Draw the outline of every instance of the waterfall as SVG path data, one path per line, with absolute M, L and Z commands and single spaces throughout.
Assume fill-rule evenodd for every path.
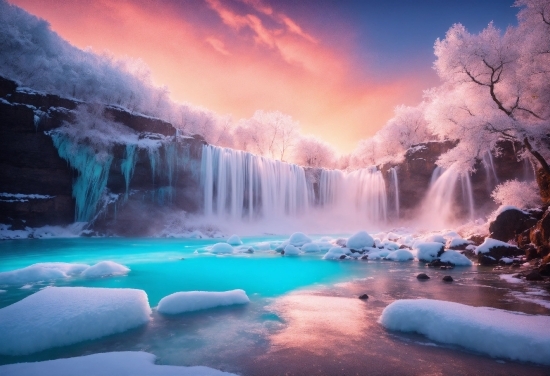
M 399 188 L 397 171 L 397 167 L 394 167 L 390 169 L 390 170 L 392 177 L 393 186 L 394 190 L 395 209 L 396 215 L 396 219 L 400 219 L 400 207 Z
M 238 219 L 247 218 L 252 221 L 255 217 L 272 218 L 280 218 L 286 216 L 296 216 L 307 212 L 309 208 L 310 197 L 304 169 L 295 165 L 256 156 L 246 152 L 205 145 L 202 150 L 201 177 L 201 183 L 204 194 L 204 213 L 208 216 L 216 216 L 224 218 Z
M 121 162 L 121 171 L 124 177 L 125 181 L 125 193 L 124 200 L 127 201 L 128 197 L 130 181 L 133 175 L 136 163 L 136 145 L 132 144 L 127 144 L 125 150 L 125 154 L 124 158 Z
M 459 180 L 461 184 L 461 205 L 466 206 L 469 218 L 473 220 L 475 216 L 473 193 L 470 177 L 468 173 L 460 173 L 452 166 L 446 170 L 438 166 L 433 170 L 430 186 L 423 204 L 421 217 L 424 224 L 435 228 L 447 225 L 456 219 L 463 210 L 457 207 L 457 197 L 455 193 Z
M 486 175 L 487 192 L 491 193 L 495 186 L 499 184 L 499 179 L 496 173 L 492 152 L 488 151 L 484 155 L 482 159 L 482 163 L 484 167 Z
M 96 212 L 98 203 L 106 186 L 110 168 L 113 157 L 106 152 L 102 152 L 98 153 L 88 146 L 75 144 L 71 141 L 69 137 L 60 132 L 52 132 L 50 134 L 54 144 L 61 158 L 65 159 L 71 167 L 78 171 L 78 175 L 73 184 L 73 190 L 72 194 L 75 199 L 75 222 L 86 222 L 92 219 Z

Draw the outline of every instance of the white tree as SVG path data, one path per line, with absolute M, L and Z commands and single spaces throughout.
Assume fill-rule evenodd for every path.
M 327 143 L 312 136 L 303 136 L 298 139 L 294 151 L 294 162 L 305 167 L 328 168 L 335 168 L 336 154 L 333 148 Z

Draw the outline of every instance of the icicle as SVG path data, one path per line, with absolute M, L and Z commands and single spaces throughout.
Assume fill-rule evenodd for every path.
M 73 196 L 75 199 L 75 221 L 80 222 L 86 222 L 90 220 L 96 212 L 99 200 L 106 186 L 110 168 L 113 157 L 105 152 L 97 154 L 94 150 L 87 146 L 83 145 L 74 145 L 68 137 L 61 133 L 57 132 L 52 132 L 50 134 L 61 158 L 65 159 L 71 167 L 78 171 L 78 175 L 73 184 Z
M 155 184 L 155 178 L 157 173 L 160 156 L 159 149 L 160 145 L 156 147 L 150 147 L 147 149 L 151 167 L 152 177 L 153 184 Z
M 136 161 L 136 145 L 131 144 L 127 144 L 126 146 L 124 158 L 121 163 L 121 171 L 124 177 L 125 181 L 125 190 L 124 201 L 127 201 L 129 192 L 129 185 L 135 169 Z

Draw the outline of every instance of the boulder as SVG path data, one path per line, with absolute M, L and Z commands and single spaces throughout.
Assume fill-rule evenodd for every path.
M 509 207 L 508 209 L 502 211 L 497 215 L 496 219 L 489 224 L 490 238 L 506 242 L 515 238 L 524 231 L 532 227 L 536 224 L 536 218 L 534 218 L 528 213 L 513 207 Z
M 370 297 L 366 294 L 363 294 L 359 296 L 359 300 L 360 299 L 364 300 L 369 298 Z
M 372 237 L 365 231 L 360 231 L 351 236 L 346 242 L 346 246 L 353 251 L 359 251 L 366 247 L 374 247 L 374 241 Z
M 417 250 L 417 257 L 419 261 L 426 262 L 432 262 L 443 254 L 444 250 L 444 245 L 438 242 L 421 242 L 423 243 L 418 243 L 414 246 Z
M 537 249 L 537 257 L 544 257 L 550 253 L 550 208 L 548 208 L 542 217 L 530 231 L 530 241 Z
M 428 274 L 423 273 L 421 273 L 417 275 L 417 279 L 420 280 L 427 280 L 431 278 L 427 275 Z
M 524 251 L 513 245 L 494 239 L 490 238 L 486 238 L 483 244 L 476 248 L 476 252 L 478 256 L 478 262 L 482 265 L 492 265 L 497 264 L 500 259 L 504 257 L 512 257 L 522 255 L 524 254 Z
M 453 278 L 452 277 L 447 275 L 448 276 L 445 276 L 441 279 L 445 282 L 453 282 Z
M 536 269 L 525 276 L 525 279 L 529 281 L 540 281 L 544 280 L 544 278 Z

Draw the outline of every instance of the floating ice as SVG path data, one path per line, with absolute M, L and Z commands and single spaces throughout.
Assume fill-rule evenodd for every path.
M 232 246 L 227 243 L 215 243 L 211 248 L 211 252 L 217 254 L 229 254 L 233 253 L 234 250 Z
M 131 270 L 123 265 L 116 263 L 112 261 L 102 261 L 84 270 L 81 275 L 86 278 L 98 278 L 108 276 L 114 276 L 125 275 Z
M 131 328 L 147 323 L 151 312 L 146 294 L 143 290 L 128 289 L 91 288 L 76 287 L 48 287 L 0 310 L 0 332 L 2 336 L 0 343 L 0 354 L 11 355 L 24 355 L 44 350 L 49 348 L 69 345 L 83 341 L 90 340 L 125 331 Z
M 299 255 L 300 251 L 299 249 L 291 244 L 288 244 L 284 249 L 284 254 L 287 255 Z
M 474 263 L 465 256 L 459 252 L 457 251 L 451 250 L 447 250 L 440 256 L 440 261 L 445 262 L 449 262 L 457 266 L 470 266 Z
M 307 243 L 309 243 L 312 241 L 308 236 L 303 233 L 299 232 L 295 232 L 297 233 L 292 234 L 288 242 L 292 245 L 295 246 L 300 247 Z
M 164 314 L 175 314 L 211 308 L 215 307 L 249 303 L 249 299 L 244 290 L 237 289 L 232 291 L 218 292 L 195 291 L 181 292 L 176 292 L 161 299 L 157 307 L 157 311 Z
M 359 231 L 350 237 L 347 241 L 346 246 L 351 249 L 356 250 L 361 250 L 365 247 L 374 247 L 374 241 L 372 237 L 365 231 Z
M 389 253 L 385 258 L 385 259 L 394 261 L 398 261 L 400 262 L 412 260 L 414 259 L 414 255 L 409 251 L 404 249 L 400 249 Z
M 49 376 L 72 376 L 76 374 L 83 376 L 102 376 L 119 375 L 148 376 L 152 375 L 161 376 L 232 376 L 233 374 L 202 366 L 185 367 L 181 366 L 155 365 L 156 355 L 144 352 L 108 352 L 70 358 L 52 360 L 40 362 L 11 364 L 0 366 L 0 374 L 7 376 L 30 376 L 34 375 Z
M 499 357 L 545 364 L 550 364 L 550 316 L 537 316 L 485 307 L 475 307 L 451 302 L 425 299 L 411 300 L 407 299 L 393 302 L 383 310 L 379 322 L 388 329 L 409 332 L 416 332 L 422 334 L 435 341 L 457 345 L 495 357 Z
M 415 249 L 417 249 L 417 257 L 419 261 L 430 262 L 434 261 L 438 256 L 439 252 L 444 251 L 444 245 L 439 242 L 421 242 L 415 244 Z
M 39 263 L 20 269 L 0 273 L 0 285 L 20 285 L 38 282 L 81 276 L 87 278 L 95 278 L 116 275 L 124 275 L 128 273 L 130 269 L 120 264 L 110 261 L 103 261 L 91 266 L 83 264 L 55 262 L 49 263 Z
M 235 234 L 228 238 L 227 243 L 232 246 L 238 246 L 243 244 L 243 243 L 240 238 L 236 235 Z

